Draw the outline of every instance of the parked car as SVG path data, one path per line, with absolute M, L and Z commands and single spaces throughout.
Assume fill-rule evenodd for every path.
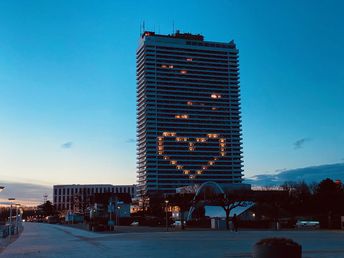
M 46 222 L 50 224 L 56 224 L 60 222 L 59 219 L 59 217 L 57 216 L 47 216 L 46 218 Z
M 139 222 L 137 221 L 132 222 L 130 225 L 133 226 L 138 226 L 139 224 Z
M 315 220 L 298 220 L 295 225 L 296 228 L 301 229 L 319 229 L 320 227 L 320 222 Z
M 171 226 L 175 228 L 178 228 L 182 226 L 181 222 L 182 221 L 178 220 L 174 222 Z

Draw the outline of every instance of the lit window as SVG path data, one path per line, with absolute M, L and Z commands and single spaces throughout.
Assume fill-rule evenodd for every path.
M 171 69 L 175 67 L 173 65 L 169 65 L 170 70 Z
M 212 107 L 212 111 L 213 109 L 214 111 L 218 109 L 216 107 Z
M 163 132 L 163 136 L 174 136 L 177 134 L 174 132 Z
M 206 166 L 203 166 L 202 169 L 205 170 L 209 167 Z
M 158 154 L 161 155 L 163 154 L 163 151 L 159 151 Z
M 181 70 L 180 73 L 183 74 L 187 74 L 187 71 L 185 70 Z
M 226 142 L 225 141 L 225 139 L 221 138 L 220 141 L 222 143 Z
M 186 61 L 191 62 L 194 60 L 191 58 L 186 58 Z
M 161 151 L 163 151 L 164 147 L 163 149 L 163 146 L 158 146 L 158 150 Z
M 220 154 L 221 156 L 225 156 L 225 152 L 221 152 Z
M 175 115 L 175 118 L 180 119 L 187 119 L 190 117 L 186 114 L 182 114 L 180 115 Z
M 167 65 L 161 65 L 161 68 L 167 68 Z
M 225 147 L 225 143 L 220 143 L 221 148 L 222 147 Z
M 187 175 L 191 172 L 189 170 L 185 170 L 182 172 L 186 175 Z
M 173 165 L 177 164 L 177 161 L 173 160 L 172 160 L 169 162 Z
M 164 156 L 164 160 L 168 160 L 170 158 L 168 156 Z
M 178 141 L 187 141 L 187 138 L 183 137 L 177 137 L 176 140 L 176 141 L 180 142 Z
M 207 134 L 208 138 L 218 138 L 218 134 Z
M 198 170 L 195 172 L 199 175 L 202 174 L 203 171 L 202 170 Z
M 197 177 L 194 175 L 189 175 L 190 180 L 191 179 L 195 179 Z
M 181 170 L 183 167 L 184 166 L 178 165 L 175 167 L 179 170 Z
M 214 161 L 209 161 L 208 164 L 210 165 L 214 165 Z
M 204 138 L 196 138 L 196 141 L 199 142 L 206 142 L 206 139 Z
M 213 93 L 212 95 L 211 93 L 211 98 L 216 99 L 222 98 L 221 97 L 221 95 L 219 94 Z
M 158 137 L 158 140 L 161 141 L 164 139 L 162 137 Z
M 193 143 L 189 143 L 189 149 L 190 151 L 194 151 L 194 144 Z
M 188 100 L 187 105 L 193 105 L 193 104 L 190 100 L 189 102 Z

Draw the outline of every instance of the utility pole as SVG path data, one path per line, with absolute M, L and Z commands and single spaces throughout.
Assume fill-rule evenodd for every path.
M 12 229 L 12 206 L 13 202 L 11 202 L 15 200 L 15 198 L 8 198 L 8 199 L 10 202 L 10 212 L 9 227 L 9 239 L 11 239 Z
M 168 210 L 167 207 L 169 206 L 167 206 L 169 202 L 168 200 L 165 200 L 165 205 L 166 219 L 166 231 L 168 231 Z

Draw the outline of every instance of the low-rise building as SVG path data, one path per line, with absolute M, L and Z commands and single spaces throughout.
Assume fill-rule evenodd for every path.
M 100 184 L 89 185 L 75 184 L 69 185 L 53 185 L 53 202 L 57 210 L 57 211 L 64 212 L 70 211 L 74 213 L 85 213 L 87 208 L 91 205 L 91 197 L 98 193 L 125 193 L 129 194 L 132 198 L 136 198 L 136 185 L 122 185 Z

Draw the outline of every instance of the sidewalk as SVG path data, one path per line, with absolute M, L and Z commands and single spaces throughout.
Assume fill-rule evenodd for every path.
M 0 238 L 0 255 L 2 251 L 5 250 L 6 247 L 18 239 L 20 236 L 23 231 L 22 229 L 22 232 L 21 232 L 17 235 L 15 235 L 11 236 L 11 240 L 10 237 L 2 238 Z

